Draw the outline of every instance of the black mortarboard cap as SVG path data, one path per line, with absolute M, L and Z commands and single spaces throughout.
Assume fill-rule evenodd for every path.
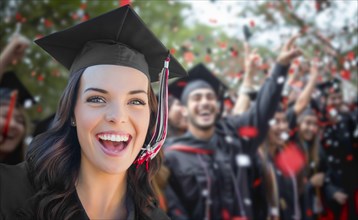
M 17 98 L 17 102 L 22 106 L 31 105 L 36 103 L 32 95 L 16 75 L 15 72 L 9 71 L 5 72 L 0 82 L 0 96 L 1 102 L 10 100 L 11 94 L 12 91 L 17 90 L 18 92 Z
M 330 80 L 319 84 L 318 83 L 317 87 L 322 93 L 325 97 L 326 96 L 332 93 L 340 92 L 341 90 L 341 80 L 337 78 L 334 78 Z
M 200 63 L 194 67 L 188 72 L 188 76 L 176 80 L 170 84 L 168 88 L 169 94 L 171 94 L 180 99 L 182 98 L 182 94 L 184 90 L 185 87 L 192 82 L 199 80 L 200 80 L 204 81 L 210 85 L 218 96 L 219 97 L 221 97 L 228 88 L 223 82 L 214 75 L 211 71 L 206 68 L 204 64 Z
M 171 95 L 175 97 L 180 100 L 181 96 L 182 93 L 185 86 L 187 85 L 188 81 L 188 77 L 185 77 L 177 79 L 174 82 L 170 83 L 168 87 L 168 91 L 169 95 Z
M 243 26 L 243 30 L 244 36 L 246 41 L 249 41 L 252 35 L 250 30 L 248 26 L 246 25 Z
M 162 69 L 164 61 L 169 56 L 169 51 L 147 27 L 141 19 L 129 5 L 127 5 L 114 10 L 79 24 L 65 30 L 54 33 L 34 41 L 60 63 L 73 73 L 83 68 L 95 65 L 104 64 L 127 66 L 138 69 L 150 77 L 152 83 L 158 80 L 158 76 Z M 169 67 L 170 77 L 186 76 L 186 71 L 173 56 L 171 60 Z

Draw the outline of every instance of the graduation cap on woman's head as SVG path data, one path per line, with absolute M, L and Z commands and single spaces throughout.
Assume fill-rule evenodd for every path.
M 152 159 L 157 155 L 165 139 L 166 135 L 168 105 L 167 98 L 167 86 L 170 71 L 170 77 L 186 76 L 187 74 L 184 68 L 179 64 L 175 58 L 169 56 L 169 51 L 154 34 L 150 31 L 142 20 L 130 6 L 127 5 L 101 15 L 62 31 L 57 32 L 37 40 L 35 42 L 65 67 L 73 74 L 86 67 L 103 64 L 125 66 L 137 69 L 146 75 L 150 80 L 150 82 L 156 82 L 160 77 L 158 107 L 155 128 L 149 143 L 141 151 L 136 161 L 139 165 Z
M 228 87 L 209 70 L 205 66 L 204 64 L 200 63 L 194 67 L 188 72 L 188 76 L 178 79 L 169 85 L 169 93 L 174 95 L 176 97 L 181 100 L 184 105 L 187 100 L 188 95 L 193 91 L 200 88 L 207 87 L 212 88 L 220 99 L 221 99 L 224 94 L 224 92 L 228 90 Z
M 62 31 L 57 32 L 37 40 L 35 42 L 60 63 L 73 73 L 83 68 L 95 65 L 104 64 L 111 64 L 115 65 L 128 66 L 139 70 L 148 76 L 152 82 L 158 81 L 158 75 L 161 71 L 163 67 L 163 63 L 169 55 L 169 51 L 154 34 L 150 31 L 142 20 L 130 6 L 127 5 L 101 15 Z M 170 72 L 170 77 L 186 76 L 187 75 L 185 70 L 174 57 L 171 57 L 169 68 Z
M 2 78 L 0 81 L 0 103 L 7 103 L 10 101 L 12 92 L 16 90 L 17 92 L 17 103 L 22 106 L 26 108 L 31 106 L 36 103 L 32 95 L 16 75 L 15 72 L 9 71 L 4 73 Z

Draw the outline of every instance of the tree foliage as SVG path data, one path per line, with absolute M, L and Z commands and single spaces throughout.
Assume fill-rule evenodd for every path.
M 243 55 L 242 42 L 244 38 L 227 34 L 224 27 L 209 25 L 186 19 L 196 14 L 191 5 L 188 1 L 158 0 L 154 1 L 134 0 L 130 1 L 118 0 L 9 0 L 0 2 L 0 41 L 1 49 L 5 46 L 12 35 L 17 30 L 32 41 L 37 38 L 71 26 L 128 3 L 132 5 L 148 26 L 170 50 L 173 55 L 188 69 L 199 62 L 203 62 L 228 85 L 234 89 L 239 85 L 239 80 L 244 70 L 242 65 Z M 345 26 L 340 29 L 327 30 L 317 25 L 314 19 L 326 10 L 334 10 L 337 1 L 320 1 L 329 3 L 326 8 L 312 1 L 316 5 L 309 5 L 308 1 L 232 1 L 232 7 L 242 7 L 236 16 L 238 21 L 251 17 L 256 19 L 254 24 L 250 26 L 253 36 L 252 45 L 258 48 L 267 63 L 263 63 L 262 70 L 266 72 L 277 52 L 277 46 L 272 46 L 277 39 L 281 43 L 293 29 L 305 34 L 299 45 L 303 46 L 308 59 L 318 56 L 327 63 L 326 71 L 339 76 L 342 70 L 349 71 L 349 79 L 357 83 L 357 71 L 356 64 L 358 51 L 357 44 L 357 33 L 358 25 L 350 25 L 351 21 L 347 21 Z M 67 71 L 35 45 L 31 44 L 22 62 L 10 67 L 15 70 L 20 78 L 38 100 L 38 104 L 29 110 L 30 118 L 35 119 L 41 119 L 55 111 L 61 93 L 66 84 L 68 76 Z M 270 31 L 277 31 L 266 43 L 260 42 L 254 39 L 259 39 Z M 220 15 L 213 15 L 214 24 Z M 220 4 L 220 1 L 211 1 L 215 4 Z M 353 17 L 357 18 L 357 9 Z M 287 30 L 282 32 L 282 28 Z

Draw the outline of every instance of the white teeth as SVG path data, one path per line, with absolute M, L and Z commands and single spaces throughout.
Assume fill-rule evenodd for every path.
M 102 134 L 98 136 L 101 140 L 105 140 L 105 141 L 107 140 L 115 142 L 119 142 L 128 141 L 129 137 L 128 135 L 123 135 L 107 134 Z

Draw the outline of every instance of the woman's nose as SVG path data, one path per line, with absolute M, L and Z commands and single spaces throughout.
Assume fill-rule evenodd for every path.
M 287 126 L 285 122 L 281 121 L 277 122 L 277 125 L 279 129 L 285 129 Z
M 126 109 L 122 106 L 118 104 L 114 105 L 113 103 L 106 111 L 105 116 L 106 121 L 113 123 L 119 123 L 126 122 L 128 119 L 128 113 Z

